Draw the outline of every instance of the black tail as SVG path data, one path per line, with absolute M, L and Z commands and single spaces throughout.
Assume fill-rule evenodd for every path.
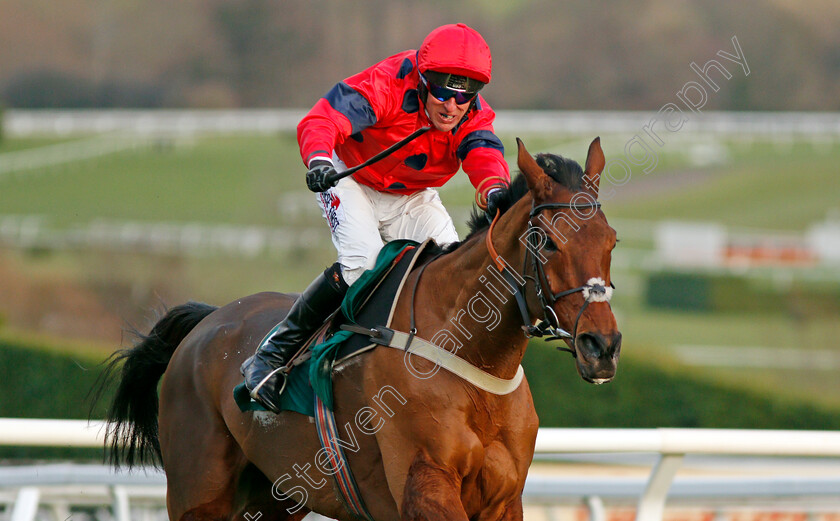
M 139 341 L 131 348 L 119 350 L 112 355 L 96 387 L 94 403 L 115 377 L 121 363 L 119 385 L 106 417 L 108 423 L 105 440 L 106 449 L 110 446 L 108 462 L 117 468 L 123 463 L 129 467 L 148 463 L 156 466 L 161 464 L 161 455 L 158 437 L 158 400 L 157 385 L 178 345 L 201 320 L 214 311 L 216 307 L 200 303 L 190 302 L 170 309 L 157 323 L 147 335 L 138 334 Z

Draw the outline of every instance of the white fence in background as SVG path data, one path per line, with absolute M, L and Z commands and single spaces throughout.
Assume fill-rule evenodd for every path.
M 141 110 L 122 109 L 86 110 L 7 110 L 5 114 L 4 130 L 9 136 L 20 137 L 46 135 L 100 134 L 117 132 L 141 135 L 190 135 L 198 133 L 271 133 L 294 130 L 305 112 L 301 110 Z
M 840 224 L 832 220 L 815 225 L 806 233 L 781 232 L 773 230 L 722 228 L 726 245 L 715 249 L 687 231 L 699 223 L 675 223 L 626 219 L 610 219 L 624 242 L 613 254 L 613 268 L 653 271 L 677 267 L 703 270 L 757 278 L 772 276 L 786 280 L 840 281 Z M 0 247 L 30 250 L 87 250 L 189 257 L 279 258 L 293 250 L 313 250 L 330 247 L 328 236 L 320 226 L 302 226 L 269 227 L 223 224 L 122 221 L 97 220 L 64 228 L 57 227 L 48 217 L 37 215 L 0 215 Z M 316 222 L 318 214 L 315 204 L 287 205 L 298 219 L 305 215 L 309 222 Z M 680 238 L 673 243 L 692 246 L 703 245 L 704 254 L 687 257 L 671 247 L 673 237 Z M 466 209 L 455 207 L 450 212 L 457 222 L 466 222 Z M 661 231 L 676 228 L 678 233 L 665 236 Z M 716 252 L 717 256 L 703 263 L 709 252 Z M 308 199 L 308 191 L 297 197 Z M 675 251 L 681 255 L 668 256 Z
M 266 227 L 225 224 L 116 221 L 99 220 L 65 229 L 54 228 L 46 218 L 36 215 L 0 215 L 0 246 L 5 245 L 16 248 L 58 250 L 95 250 L 129 252 L 162 255 L 178 255 L 200 257 L 217 255 L 250 258 L 263 255 L 276 256 L 293 249 L 309 249 L 328 244 L 328 237 L 321 228 L 291 227 Z
M 9 136 L 93 134 L 125 132 L 141 135 L 185 135 L 215 133 L 271 133 L 294 130 L 306 111 L 298 109 L 189 110 L 6 110 L 4 127 Z M 704 134 L 740 138 L 767 137 L 784 140 L 803 140 L 832 143 L 840 139 L 840 112 L 728 112 L 710 111 L 686 115 L 689 119 L 680 130 L 680 134 Z M 551 133 L 577 135 L 637 134 L 657 116 L 656 111 L 531 111 L 499 110 L 497 114 L 495 129 L 502 133 Z
M 81 140 L 77 140 L 13 152 L 7 152 L 0 156 L 0 179 L 13 173 L 17 174 L 46 167 L 61 165 L 75 161 L 88 160 L 148 145 L 149 138 L 140 139 L 136 136 L 131 136 L 112 134 L 106 134 Z
M 773 456 L 798 456 L 838 458 L 834 474 L 809 480 L 776 478 L 755 480 L 745 489 L 745 480 L 730 480 L 715 484 L 711 478 L 680 480 L 677 487 L 685 497 L 731 496 L 748 489 L 760 497 L 806 496 L 834 501 L 835 507 L 840 508 L 840 432 L 818 431 L 678 429 L 546 429 L 539 430 L 536 445 L 536 455 L 611 453 L 650 453 L 658 455 L 658 460 L 643 489 L 638 481 L 617 478 L 607 482 L 589 480 L 590 489 L 585 478 L 565 481 L 554 478 L 529 478 L 525 491 L 525 500 L 548 501 L 554 496 L 577 494 L 589 503 L 591 519 L 603 519 L 602 496 L 619 496 L 640 493 L 636 521 L 661 521 L 668 494 L 677 471 L 687 454 Z M 39 486 L 70 484 L 103 485 L 107 505 L 111 503 L 116 521 L 129 521 L 129 499 L 162 498 L 163 477 L 160 473 L 137 474 L 134 480 L 100 469 L 83 472 L 56 465 L 51 472 L 5 469 L 0 474 L 0 487 L 17 489 L 10 521 L 32 521 L 41 498 Z M 0 445 L 25 446 L 101 447 L 105 424 L 81 420 L 0 419 Z M 145 493 L 136 489 L 144 484 Z

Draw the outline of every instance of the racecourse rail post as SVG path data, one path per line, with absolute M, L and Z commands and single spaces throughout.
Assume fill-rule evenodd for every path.
M 662 521 L 668 492 L 675 476 L 683 461 L 685 454 L 661 454 L 651 473 L 644 491 L 638 505 L 636 521 Z

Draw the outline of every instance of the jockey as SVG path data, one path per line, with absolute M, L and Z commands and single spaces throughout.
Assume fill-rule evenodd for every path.
M 490 209 L 495 208 L 497 188 L 508 183 L 510 176 L 501 141 L 493 132 L 494 112 L 478 93 L 491 79 L 491 53 L 480 33 L 462 23 L 435 28 L 424 40 L 419 50 L 410 50 L 394 55 L 335 85 L 299 123 L 297 133 L 308 186 L 317 196 L 338 253 L 338 261 L 309 285 L 293 305 L 285 319 L 269 332 L 255 353 L 240 366 L 252 398 L 271 411 L 279 412 L 278 371 L 285 368 L 290 358 L 340 304 L 347 289 L 365 270 L 373 267 L 384 240 L 411 239 L 420 242 L 432 237 L 439 245 L 458 241 L 458 234 L 434 187 L 440 187 L 462 168 Z M 385 158 L 331 185 L 329 175 L 359 164 L 426 125 L 433 128 Z

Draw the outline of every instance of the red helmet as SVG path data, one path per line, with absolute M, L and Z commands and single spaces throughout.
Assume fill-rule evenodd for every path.
M 420 72 L 433 71 L 465 76 L 485 84 L 490 82 L 492 61 L 489 47 L 483 38 L 478 32 L 464 24 L 459 23 L 441 26 L 431 32 L 424 40 L 418 52 L 418 67 Z

